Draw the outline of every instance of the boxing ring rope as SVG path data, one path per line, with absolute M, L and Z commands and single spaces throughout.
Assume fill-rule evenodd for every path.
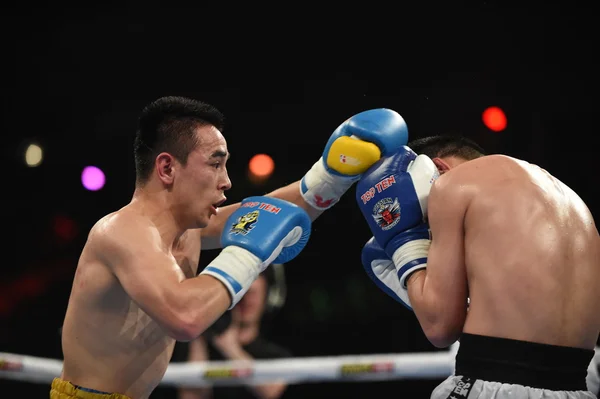
M 251 362 L 225 361 L 171 363 L 160 385 L 197 387 L 217 385 L 232 385 L 284 381 L 290 384 L 344 380 L 367 381 L 398 379 L 436 379 L 445 378 L 452 374 L 456 347 L 450 347 L 448 351 L 425 353 L 413 353 L 366 355 L 351 355 L 320 357 L 288 358 L 268 360 L 256 360 Z M 58 377 L 62 369 L 62 360 L 50 359 L 7 353 L 0 353 L 0 378 L 39 383 L 50 383 L 54 377 Z
M 459 346 L 455 343 L 449 350 L 436 352 L 369 355 L 352 355 L 261 360 L 250 362 L 220 361 L 176 363 L 170 364 L 160 385 L 196 387 L 219 385 L 234 385 L 264 383 L 277 381 L 292 384 L 332 381 L 378 381 L 398 379 L 444 379 L 453 373 L 455 356 Z M 62 368 L 61 360 L 6 353 L 0 353 L 0 379 L 6 379 L 37 383 L 50 383 L 53 378 L 60 375 Z M 597 393 L 600 388 L 600 346 L 595 348 L 595 355 L 588 369 L 587 383 L 590 390 Z

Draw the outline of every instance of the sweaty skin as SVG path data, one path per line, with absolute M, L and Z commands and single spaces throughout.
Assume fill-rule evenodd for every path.
M 206 126 L 196 129 L 200 145 L 190 154 L 186 168 L 167 156 L 159 156 L 152 180 L 141 189 L 136 188 L 132 201 L 121 209 L 100 219 L 92 228 L 79 260 L 65 317 L 62 333 L 62 345 L 64 358 L 62 379 L 87 388 L 126 395 L 133 399 L 147 399 L 162 379 L 172 356 L 175 340 L 188 341 L 197 337 L 230 307 L 231 299 L 224 285 L 210 276 L 196 276 L 201 249 L 220 249 L 220 235 L 228 217 L 239 207 L 239 203 L 220 208 L 217 214 L 214 205 L 225 199 L 224 192 L 231 186 L 225 166 L 228 155 L 225 139 L 215 127 Z M 294 203 L 306 209 L 313 220 L 323 212 L 312 208 L 301 198 L 298 181 L 267 194 Z M 166 191 L 164 183 L 173 181 L 179 182 Z
M 424 332 L 435 346 L 445 347 L 460 339 L 461 332 L 593 350 L 600 330 L 600 316 L 596 304 L 600 303 L 600 291 L 596 288 L 600 277 L 600 239 L 592 215 L 580 197 L 567 186 L 538 166 L 503 155 L 492 155 L 465 162 L 453 158 L 444 160 L 453 166 L 434 183 L 428 203 L 432 242 L 429 253 L 427 269 L 413 274 L 409 280 L 408 286 L 411 303 Z

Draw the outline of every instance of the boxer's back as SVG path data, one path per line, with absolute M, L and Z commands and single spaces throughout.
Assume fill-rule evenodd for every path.
M 600 298 L 597 283 L 600 279 L 600 240 L 590 212 L 583 202 L 572 190 L 537 166 L 505 156 L 493 155 L 467 162 L 454 170 L 456 181 L 464 182 L 469 191 L 467 210 L 465 216 L 465 259 L 468 277 L 470 306 L 463 332 L 566 346 L 594 348 L 600 328 L 600 314 L 597 309 Z

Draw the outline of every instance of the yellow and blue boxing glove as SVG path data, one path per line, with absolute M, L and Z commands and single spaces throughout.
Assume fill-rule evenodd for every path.
M 326 145 L 322 156 L 302 178 L 300 186 L 300 192 L 305 201 L 317 210 L 326 210 L 338 202 L 343 194 L 357 181 L 366 170 L 383 156 L 391 155 L 408 142 L 408 130 L 404 119 L 396 112 L 390 109 L 379 108 L 361 112 L 344 121 L 331 135 Z
M 307 244 L 311 231 L 311 219 L 305 210 L 294 204 L 281 199 L 263 196 L 255 196 L 244 199 L 238 209 L 231 214 L 227 220 L 221 236 L 222 251 L 200 274 L 209 275 L 221 281 L 229 292 L 232 300 L 229 309 L 233 308 L 245 294 L 251 285 L 266 268 L 273 263 L 286 263 L 295 258 Z

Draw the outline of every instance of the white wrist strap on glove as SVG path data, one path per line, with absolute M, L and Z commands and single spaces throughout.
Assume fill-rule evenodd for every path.
M 317 210 L 325 210 L 331 207 L 338 202 L 341 197 L 354 183 L 360 179 L 360 175 L 354 176 L 339 176 L 328 172 L 325 167 L 323 158 L 321 157 L 304 176 L 300 185 L 300 192 L 305 201 Z
M 395 251 L 392 257 L 395 266 L 399 277 L 400 277 L 400 284 L 402 288 L 407 289 L 407 281 L 411 274 L 418 270 L 423 269 L 427 267 L 427 259 L 429 248 L 431 244 L 431 240 L 427 239 L 420 239 L 407 242 Z
M 248 290 L 250 286 L 264 269 L 264 263 L 256 256 L 247 250 L 236 246 L 228 246 L 222 250 L 220 254 L 199 274 L 209 275 L 221 281 L 229 291 L 232 299 L 231 305 L 228 309 L 232 309 Z

